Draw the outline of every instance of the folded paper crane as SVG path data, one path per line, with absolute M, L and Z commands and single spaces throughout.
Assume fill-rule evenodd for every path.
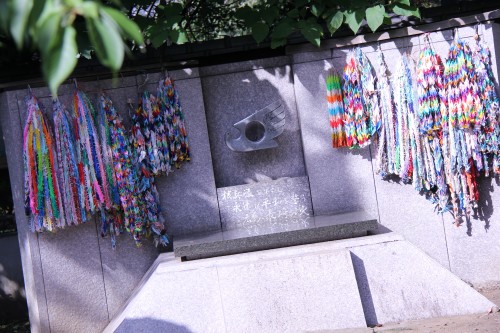
M 286 115 L 282 101 L 278 100 L 233 125 L 239 132 L 238 137 L 233 137 L 229 131 L 225 135 L 225 143 L 232 151 L 245 152 L 278 147 L 278 143 L 273 139 L 283 133 Z

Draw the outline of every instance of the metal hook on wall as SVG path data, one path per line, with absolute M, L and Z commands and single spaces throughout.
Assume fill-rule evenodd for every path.
M 430 34 L 431 33 L 427 32 L 423 34 L 423 41 L 425 44 L 430 45 L 431 43 Z
M 129 98 L 127 100 L 127 105 L 129 106 L 128 109 L 128 115 L 130 120 L 132 120 L 132 116 L 131 112 L 134 110 L 134 106 L 132 102 L 132 100 L 133 99 Z
M 149 73 L 145 73 L 145 78 L 143 82 L 139 84 L 138 85 L 138 89 L 140 89 L 146 85 L 149 81 Z
M 479 23 L 477 23 L 474 27 L 475 32 L 474 39 L 477 41 L 479 41 L 480 37 L 479 32 Z
M 453 30 L 453 38 L 455 42 L 459 40 L 459 36 L 458 27 L 455 27 Z

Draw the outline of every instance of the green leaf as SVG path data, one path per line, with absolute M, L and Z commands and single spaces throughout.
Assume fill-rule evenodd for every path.
M 342 12 L 338 11 L 335 14 L 330 17 L 327 21 L 327 26 L 329 31 L 333 36 L 333 32 L 334 34 L 342 24 L 344 19 L 344 16 Z
M 92 18 L 97 19 L 99 15 L 99 10 L 101 6 L 98 3 L 90 1 L 84 1 L 80 6 L 81 9 L 84 17 Z
M 46 4 L 49 6 L 51 5 L 46 3 L 51 1 L 41 0 L 36 0 L 38 1 L 34 1 L 33 7 L 30 13 L 30 16 L 28 22 L 28 26 L 30 30 L 33 30 L 35 26 L 37 21 L 41 18 L 42 13 Z M 0 5 L 0 12 L 2 9 L 2 5 Z M 6 1 L 2 1 L 0 2 L 6 3 Z
M 121 7 L 122 6 L 123 6 L 120 0 L 109 0 L 109 1 L 117 6 Z
M 371 30 L 374 32 L 382 25 L 384 19 L 385 9 L 382 5 L 378 5 L 366 9 L 366 17 L 367 23 Z
M 33 8 L 33 0 L 8 0 L 9 10 L 10 32 L 15 42 L 18 49 L 22 48 L 24 43 L 28 20 L 30 16 L 31 9 Z
M 286 38 L 272 38 L 271 43 L 271 48 L 273 49 L 277 48 L 286 44 L 287 40 Z
M 315 22 L 311 21 L 301 21 L 303 22 L 299 22 L 299 27 L 302 34 L 310 43 L 319 47 L 320 45 L 320 40 L 323 33 L 321 25 Z
M 348 8 L 358 9 L 359 8 L 364 7 L 366 8 L 369 4 L 369 0 L 349 0 L 350 3 L 349 4 Z
M 326 20 L 329 17 L 335 14 L 338 10 L 337 8 L 330 8 L 326 10 L 322 13 L 321 17 Z
M 155 23 L 158 25 L 162 25 L 166 28 L 173 28 L 178 25 L 179 27 L 183 19 L 182 13 L 183 7 L 180 3 L 168 3 L 167 5 L 163 6 L 164 8 L 162 12 L 161 20 L 159 20 Z
M 138 44 L 144 44 L 144 40 L 140 29 L 136 23 L 132 21 L 121 12 L 115 9 L 108 7 L 102 7 L 102 11 L 111 17 L 121 29 L 125 36 L 132 40 Z
M 267 36 L 269 32 L 269 26 L 263 22 L 259 21 L 252 26 L 252 35 L 257 42 L 258 43 L 262 42 Z
M 121 37 L 114 22 L 107 19 L 107 16 L 103 16 L 101 22 L 100 20 L 88 19 L 86 21 L 89 34 L 90 40 L 95 49 L 97 56 L 102 64 L 114 71 L 116 71 L 121 67 L 124 56 L 124 45 Z
M 164 43 L 170 36 L 171 30 L 169 29 L 155 29 L 153 33 L 151 35 L 150 41 L 153 47 L 157 48 L 164 44 Z M 158 26 L 156 27 L 160 28 L 162 27 Z
M 414 16 L 418 18 L 420 18 L 420 12 L 418 8 L 401 4 L 396 4 L 392 9 L 393 12 L 398 15 L 410 17 L 408 16 Z
M 151 20 L 142 16 L 137 16 L 133 18 L 134 22 L 138 25 L 140 29 L 144 32 L 154 24 L 154 21 Z
M 62 29 L 61 24 L 63 13 L 55 11 L 47 15 L 43 21 L 38 25 L 34 36 L 43 57 L 45 57 L 55 46 L 59 42 L 55 36 L 59 36 Z
M 87 59 L 89 60 L 92 59 L 91 51 L 90 49 L 86 49 L 81 52 L 80 51 L 81 56 L 82 56 Z
M 178 22 L 180 20 L 176 17 L 182 17 L 182 12 L 183 8 L 182 4 L 178 3 L 174 3 L 170 2 L 164 6 L 163 15 L 167 20 L 168 21 L 174 21 Z
M 186 43 L 188 40 L 186 35 L 184 31 L 174 30 L 170 32 L 170 38 L 172 42 L 179 45 L 182 44 Z
M 64 82 L 74 69 L 77 63 L 77 57 L 78 51 L 76 41 L 76 31 L 72 26 L 68 26 L 62 31 L 62 35 L 53 36 L 53 38 L 57 39 L 56 45 L 49 54 L 46 55 L 42 60 L 42 70 L 47 81 L 51 92 L 53 96 L 57 96 L 57 90 L 61 83 Z
M 82 4 L 83 0 L 62 0 L 63 4 L 71 8 L 80 6 Z
M 345 17 L 345 21 L 348 25 L 351 30 L 356 34 L 358 31 L 362 23 L 364 16 L 364 10 L 360 9 L 356 9 L 358 10 L 349 10 L 345 12 L 344 13 Z
M 269 7 L 263 10 L 261 16 L 264 21 L 269 24 L 271 24 L 278 18 L 279 12 L 277 8 L 277 7 L 272 6 L 274 7 Z
M 409 6 L 411 6 L 410 0 L 398 0 L 394 1 L 397 2 L 397 3 Z
M 8 29 L 8 24 L 9 12 L 8 5 L 7 1 L 0 1 L 0 28 L 5 32 L 6 32 L 10 29 Z
M 295 8 L 291 10 L 287 13 L 287 16 L 294 19 L 299 17 L 299 10 L 296 8 Z
M 290 20 L 285 19 L 281 22 L 274 28 L 272 33 L 271 36 L 273 39 L 282 39 L 288 37 L 294 30 L 294 29 L 291 24 Z
M 235 17 L 244 21 L 246 25 L 247 26 L 251 26 L 257 22 L 260 18 L 258 12 L 246 5 L 237 9 L 235 13 Z
M 321 4 L 313 4 L 311 7 L 311 12 L 314 16 L 319 17 L 323 12 L 325 8 L 325 6 Z

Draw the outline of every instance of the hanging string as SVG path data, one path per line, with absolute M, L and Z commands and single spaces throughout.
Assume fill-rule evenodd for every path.
M 34 231 L 55 231 L 56 228 L 65 226 L 66 222 L 58 180 L 55 173 L 59 170 L 57 163 L 54 142 L 51 131 L 48 127 L 48 124 L 42 112 L 38 101 L 31 91 L 25 100 L 27 109 L 27 117 L 23 133 L 23 153 L 25 185 L 25 212 L 29 217 L 30 229 Z
M 445 106 L 441 102 L 441 98 L 443 87 L 442 77 L 443 67 L 440 57 L 434 51 L 431 47 L 428 41 L 424 48 L 420 53 L 417 68 L 417 85 L 419 109 L 418 113 L 421 133 L 430 134 L 441 129 L 441 108 Z
M 58 171 L 60 188 L 61 188 L 63 205 L 64 207 L 66 224 L 70 225 L 72 224 L 76 225 L 87 221 L 86 213 L 84 207 L 80 204 L 83 202 L 81 185 L 79 177 L 79 172 L 77 160 L 76 144 L 74 139 L 72 126 L 64 107 L 58 100 L 54 100 L 53 105 L 53 115 L 55 134 L 56 152 L 59 169 Z
M 344 128 L 344 108 L 342 94 L 342 90 L 341 79 L 338 73 L 332 68 L 328 73 L 326 78 L 327 104 L 331 129 L 332 145 L 334 148 L 347 147 L 346 136 Z
M 417 80 L 418 106 L 419 126 L 424 147 L 425 185 L 428 197 L 437 204 L 438 212 L 446 212 L 449 208 L 449 199 L 448 186 L 446 183 L 445 166 L 441 148 L 442 128 L 442 113 L 446 113 L 446 104 L 444 100 L 443 91 L 444 87 L 442 77 L 443 71 L 443 67 L 441 59 L 439 55 L 435 53 L 429 41 L 428 35 L 424 36 L 425 44 L 424 49 L 420 51 L 417 67 Z
M 110 236 L 112 247 L 116 249 L 116 236 L 124 231 L 124 224 L 127 225 L 131 215 L 131 210 L 133 205 L 130 204 L 131 198 L 128 189 L 134 186 L 134 178 L 128 178 L 126 174 L 130 173 L 131 163 L 127 163 L 131 158 L 131 154 L 128 148 L 128 142 L 124 136 L 125 132 L 122 123 L 115 110 L 110 99 L 102 94 L 98 101 L 98 113 L 96 119 L 96 123 L 99 130 L 103 160 L 106 175 L 108 182 L 108 192 L 110 195 L 111 205 L 101 210 L 101 236 L 104 237 L 109 234 Z
M 419 191 L 423 189 L 423 180 L 425 176 L 425 168 L 422 153 L 422 143 L 419 134 L 417 110 L 415 108 L 415 100 L 413 82 L 413 71 L 410 65 L 410 60 L 405 53 L 401 59 L 396 69 L 393 85 L 397 124 L 396 129 L 396 153 L 395 170 L 404 182 L 412 182 L 415 189 Z
M 137 126 L 138 124 L 144 138 L 146 150 L 150 164 L 150 171 L 153 175 L 168 174 L 170 168 L 168 150 L 168 145 L 163 118 L 159 108 L 157 98 L 153 95 L 146 91 L 143 93 L 139 103 L 139 107 L 136 111 Z
M 370 137 L 379 131 L 382 122 L 378 98 L 378 93 L 376 89 L 376 78 L 373 74 L 373 69 L 366 55 L 362 52 L 360 48 L 357 48 L 355 52 L 360 72 L 360 78 L 362 90 L 362 100 L 364 104 L 367 120 L 368 118 L 367 124 L 368 140 L 365 144 L 370 144 Z
M 468 129 L 475 126 L 476 124 L 481 125 L 484 119 L 484 115 L 477 91 L 470 47 L 463 41 L 456 39 L 451 45 L 445 65 L 444 69 L 445 87 L 445 95 L 447 98 L 447 104 L 449 116 L 449 125 L 454 126 L 458 126 L 462 129 Z
M 131 141 L 133 149 L 133 161 L 137 176 L 137 198 L 141 200 L 138 204 L 138 213 L 140 218 L 129 220 L 127 230 L 132 233 L 137 245 L 141 246 L 141 239 L 143 235 L 148 235 L 152 230 L 155 235 L 155 243 L 164 245 L 168 244 L 168 237 L 164 225 L 164 221 L 159 203 L 159 195 L 156 189 L 153 168 L 153 164 L 151 158 L 155 156 L 149 153 L 148 141 L 151 137 L 151 133 L 144 134 L 144 131 L 152 131 L 149 125 L 149 114 L 144 110 L 143 106 L 144 98 L 140 98 L 138 106 L 132 117 L 132 136 Z M 149 96 L 146 95 L 147 102 Z
M 85 208 L 87 212 L 93 213 L 99 210 L 102 204 L 108 209 L 112 206 L 109 194 L 109 189 L 102 159 L 99 137 L 94 124 L 93 115 L 95 112 L 90 102 L 84 93 L 80 90 L 76 90 L 73 99 L 73 108 L 75 123 L 75 140 L 78 147 L 77 152 L 77 159 L 79 166 L 79 172 L 81 187 L 85 193 L 81 195 L 84 201 L 80 204 Z
M 164 79 L 160 80 L 157 93 L 157 98 L 166 129 L 166 133 L 168 149 L 169 152 L 164 155 L 169 161 L 169 166 L 174 166 L 178 169 L 183 161 L 190 161 L 190 154 L 187 133 L 185 127 L 184 115 L 182 109 L 178 93 L 174 86 L 173 80 L 168 76 Z
M 344 68 L 343 79 L 344 83 L 343 87 L 345 114 L 344 124 L 346 136 L 347 147 L 354 148 L 358 148 L 369 144 L 368 117 L 368 115 L 365 109 L 362 98 L 361 73 L 360 75 L 359 66 L 355 53 L 351 51 L 347 56 L 346 65 Z
M 477 137 L 485 123 L 484 109 L 481 103 L 472 58 L 472 54 L 468 44 L 456 37 L 450 48 L 444 68 L 444 92 L 448 113 L 448 123 L 443 125 L 444 130 L 443 137 L 443 154 L 449 154 L 449 167 L 447 176 L 452 197 L 452 201 L 456 224 L 460 224 L 460 218 L 464 213 L 467 217 L 471 212 L 471 208 L 476 207 L 479 196 L 476 180 L 476 173 L 484 168 L 484 161 Z
M 388 77 L 388 70 L 382 54 L 379 49 L 378 58 L 379 63 L 378 72 L 377 87 L 380 92 L 380 101 L 381 127 L 379 131 L 377 155 L 375 172 L 383 177 L 390 174 L 395 174 L 396 141 L 395 132 L 395 120 L 393 96 Z
M 500 174 L 500 128 L 498 122 L 500 114 L 498 97 L 495 89 L 494 78 L 491 66 L 491 60 L 489 48 L 485 43 L 481 41 L 478 34 L 475 35 L 475 45 L 472 56 L 473 65 L 474 65 L 479 97 L 482 104 L 485 115 L 483 127 L 479 134 L 478 141 L 482 154 L 483 152 L 484 170 L 487 177 L 490 174 L 489 157 L 493 160 L 493 170 L 496 174 Z

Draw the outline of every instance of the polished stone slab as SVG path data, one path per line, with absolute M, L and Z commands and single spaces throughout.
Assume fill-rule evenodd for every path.
M 486 314 L 494 304 L 480 294 L 469 285 L 407 241 L 395 241 L 349 248 L 366 320 L 368 326 L 419 319 L 479 313 Z
M 174 254 L 184 260 L 192 260 L 241 253 L 279 248 L 362 236 L 367 235 L 368 231 L 377 229 L 377 219 L 363 212 L 352 212 L 352 213 L 324 216 L 306 217 L 299 219 L 282 220 L 281 222 L 267 225 L 254 225 L 244 228 L 195 235 L 174 239 Z
M 261 225 L 265 226 L 278 224 L 286 220 L 299 220 L 313 215 L 313 212 L 308 177 L 301 177 L 281 178 L 276 180 L 256 182 L 257 183 L 226 187 L 217 189 L 218 200 L 222 227 L 223 231 L 234 229 L 249 229 L 256 225 Z
M 165 253 L 160 255 L 118 315 L 113 318 L 103 333 L 122 332 L 217 333 L 221 332 L 234 333 L 254 332 L 265 333 L 319 332 L 349 327 L 365 327 L 365 321 L 349 251 L 335 242 L 325 242 L 320 244 L 292 247 L 184 262 L 177 261 L 173 253 Z
M 283 177 L 297 177 L 306 175 L 300 130 L 295 99 L 293 77 L 291 68 L 288 64 L 288 57 L 280 57 L 262 60 L 234 63 L 200 68 L 202 91 L 208 131 L 209 140 L 216 186 L 218 188 L 276 179 Z M 238 135 L 238 131 L 232 126 L 237 122 L 251 115 L 257 111 L 278 100 L 283 102 L 286 122 L 283 133 L 275 139 L 279 147 L 248 152 L 235 152 L 228 148 L 225 142 L 226 134 Z

